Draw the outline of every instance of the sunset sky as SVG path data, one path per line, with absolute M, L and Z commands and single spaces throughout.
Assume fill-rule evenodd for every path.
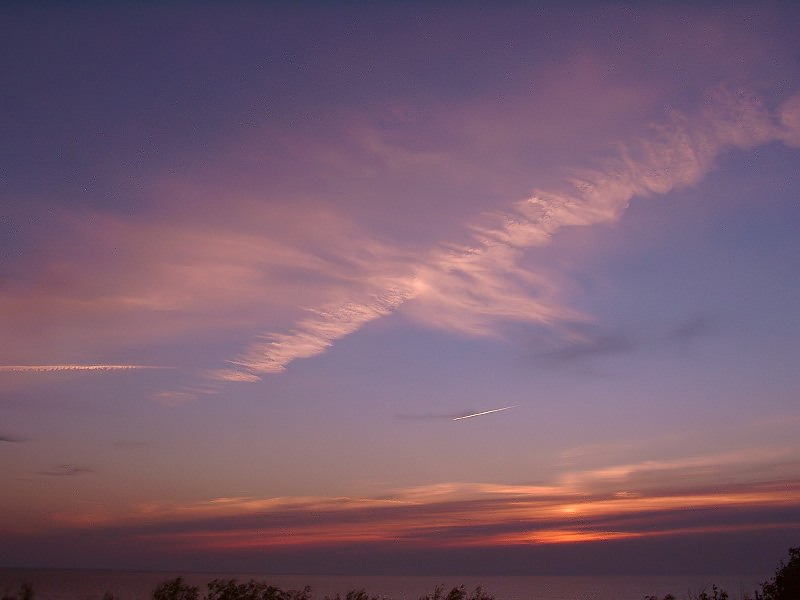
M 9 2 L 0 10 L 0 566 L 218 570 L 321 573 L 769 573 L 790 546 L 800 546 L 800 3 L 620 4 L 507 2 L 107 3 Z

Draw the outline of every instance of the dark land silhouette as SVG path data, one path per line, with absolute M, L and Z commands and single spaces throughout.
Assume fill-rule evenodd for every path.
M 284 590 L 266 583 L 253 580 L 241 583 L 235 579 L 214 579 L 207 584 L 207 592 L 201 596 L 199 587 L 187 583 L 182 576 L 161 582 L 152 593 L 152 600 L 316 600 L 311 588 L 307 586 L 300 590 Z M 800 547 L 790 548 L 788 560 L 780 563 L 772 577 L 761 584 L 761 589 L 745 595 L 741 600 L 800 600 Z M 469 593 L 463 585 L 446 590 L 443 586 L 436 587 L 432 594 L 422 596 L 417 600 L 502 600 L 484 592 L 481 586 Z M 362 589 L 348 591 L 345 595 L 325 596 L 323 600 L 392 600 L 384 596 L 372 595 Z M 689 600 L 729 600 L 729 595 L 727 591 L 712 585 L 710 590 L 684 596 Z M 36 596 L 32 586 L 23 582 L 15 594 L 4 594 L 0 600 L 35 600 Z M 670 593 L 662 597 L 644 594 L 642 600 L 680 600 Z M 115 600 L 115 596 L 107 591 L 101 600 Z

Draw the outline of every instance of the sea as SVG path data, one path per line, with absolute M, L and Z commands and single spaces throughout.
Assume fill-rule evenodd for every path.
M 188 584 L 198 586 L 202 600 L 208 582 L 214 579 L 235 579 L 239 582 L 255 580 L 286 590 L 300 590 L 309 585 L 313 599 L 322 600 L 340 595 L 343 599 L 349 590 L 364 590 L 371 596 L 394 600 L 416 600 L 432 593 L 437 586 L 444 586 L 446 591 L 461 585 L 469 592 L 480 586 L 483 592 L 500 600 L 643 600 L 651 596 L 661 599 L 670 593 L 678 600 L 694 600 L 703 590 L 712 597 L 712 584 L 727 592 L 729 600 L 743 600 L 760 588 L 760 579 L 755 576 L 616 576 L 419 576 L 274 575 L 253 573 L 188 573 L 87 570 L 0 569 L 0 598 L 17 598 L 22 583 L 32 586 L 35 600 L 102 600 L 107 591 L 117 600 L 150 600 L 155 588 L 162 582 L 182 576 Z

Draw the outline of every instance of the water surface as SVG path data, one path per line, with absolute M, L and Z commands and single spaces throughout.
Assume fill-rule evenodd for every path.
M 111 592 L 117 600 L 149 600 L 158 583 L 182 575 L 188 583 L 199 586 L 201 599 L 208 582 L 215 578 L 236 579 L 242 582 L 253 579 L 287 590 L 311 586 L 314 599 L 319 600 L 355 589 L 364 589 L 370 594 L 394 600 L 416 600 L 421 596 L 432 593 L 437 584 L 448 588 L 463 584 L 469 592 L 478 586 L 499 600 L 641 600 L 648 595 L 663 596 L 670 592 L 679 599 L 689 598 L 704 590 L 711 592 L 712 583 L 727 591 L 731 600 L 737 600 L 759 588 L 759 578 L 755 576 L 552 576 L 370 576 L 273 575 L 252 573 L 210 573 L 142 572 L 99 570 L 38 570 L 0 569 L 0 594 L 16 594 L 22 581 L 33 585 L 36 600 L 100 600 L 106 591 Z

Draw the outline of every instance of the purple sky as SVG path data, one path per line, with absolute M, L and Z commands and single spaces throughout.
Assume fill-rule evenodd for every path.
M 541 8 L 519 3 L 272 3 L 11 4 L 0 7 L 0 481 L 0 565 L 387 573 L 768 573 L 800 536 L 800 83 L 800 7 L 795 3 L 621 6 L 577 4 Z

